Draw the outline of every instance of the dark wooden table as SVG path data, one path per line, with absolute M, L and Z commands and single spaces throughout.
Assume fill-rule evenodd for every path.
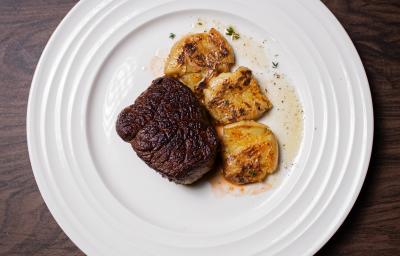
M 0 0 L 0 255 L 84 255 L 81 251 L 72 243 L 55 222 L 48 210 L 39 192 L 32 173 L 27 150 L 25 125 L 27 101 L 32 76 L 41 53 L 49 37 L 66 13 L 73 7 L 77 0 Z M 360 195 L 352 211 L 340 229 L 317 255 L 400 255 L 400 0 L 323 0 L 342 23 L 357 47 L 367 71 L 374 103 L 375 121 L 375 138 L 371 162 L 366 180 Z

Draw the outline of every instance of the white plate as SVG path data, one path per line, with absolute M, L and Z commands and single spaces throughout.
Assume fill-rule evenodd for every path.
M 27 130 L 30 158 L 37 183 L 49 209 L 66 234 L 88 255 L 239 255 L 309 255 L 315 253 L 333 234 L 343 221 L 354 203 L 362 185 L 368 167 L 373 137 L 373 113 L 367 78 L 356 50 L 342 27 L 321 2 L 315 0 L 299 1 L 210 1 L 158 1 L 89 0 L 78 3 L 62 22 L 50 40 L 39 62 L 32 84 L 28 105 Z M 304 136 L 294 165 L 279 172 L 281 180 L 270 189 L 256 195 L 216 197 L 207 181 L 193 187 L 179 186 L 164 180 L 138 159 L 128 145 L 120 140 L 115 132 L 114 125 L 118 112 L 133 101 L 149 84 L 155 76 L 146 67 L 154 54 L 170 48 L 173 42 L 168 36 L 171 31 L 178 37 L 192 30 L 191 26 L 199 17 L 210 23 L 232 24 L 241 32 L 258 40 L 266 39 L 268 51 L 279 53 L 280 68 L 287 74 L 299 97 L 304 109 Z

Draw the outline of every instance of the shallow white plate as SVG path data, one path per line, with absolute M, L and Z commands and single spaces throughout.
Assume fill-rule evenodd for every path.
M 81 2 L 68 14 L 51 38 L 40 60 L 32 83 L 28 107 L 27 130 L 29 151 L 34 174 L 41 192 L 52 214 L 69 237 L 88 255 L 232 255 L 309 255 L 315 253 L 336 231 L 353 205 L 361 188 L 368 167 L 373 137 L 373 117 L 370 93 L 364 70 L 356 50 L 342 27 L 321 2 L 314 0 L 290 1 L 246 1 L 206 0 L 158 1 L 89 0 Z M 204 26 L 216 26 L 220 29 L 232 23 L 238 31 L 258 42 L 266 40 L 266 55 L 279 57 L 279 72 L 284 73 L 297 93 L 304 110 L 304 133 L 299 152 L 293 164 L 279 171 L 279 181 L 265 192 L 240 196 L 216 196 L 207 181 L 194 186 L 180 186 L 163 179 L 139 160 L 127 144 L 122 142 L 115 133 L 114 125 L 118 112 L 133 101 L 154 79 L 154 64 L 148 65 L 155 56 L 165 54 L 174 41 L 168 38 L 170 31 L 179 36 L 198 28 L 191 28 L 198 18 L 204 20 Z M 239 55 L 237 61 L 256 69 Z M 264 69 L 271 71 L 269 59 Z

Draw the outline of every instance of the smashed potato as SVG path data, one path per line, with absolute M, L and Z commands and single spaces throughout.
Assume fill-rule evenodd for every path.
M 267 175 L 272 173 L 277 169 L 279 150 L 277 140 L 275 136 L 267 126 L 253 121 L 242 121 L 224 126 L 223 130 L 222 143 L 223 147 L 222 151 L 223 157 L 223 176 L 229 181 L 236 184 L 245 184 L 263 181 Z
M 204 91 L 204 103 L 212 116 L 218 124 L 227 124 L 237 122 L 243 120 L 247 120 L 258 119 L 264 113 L 272 107 L 271 103 L 260 88 L 256 80 L 253 76 L 251 70 L 245 67 L 239 67 L 235 72 L 229 73 L 222 73 L 216 77 L 211 79 L 207 87 Z
M 226 40 L 218 31 L 212 28 L 206 33 L 189 34 L 181 39 L 173 46 L 165 64 L 164 71 L 165 74 L 179 79 L 197 94 L 201 94 L 204 86 L 210 78 L 222 72 L 228 72 L 230 68 L 235 62 L 233 50 Z

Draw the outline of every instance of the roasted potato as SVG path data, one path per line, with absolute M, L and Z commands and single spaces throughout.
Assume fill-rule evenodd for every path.
M 192 89 L 197 94 L 202 94 L 203 85 L 206 85 L 210 78 L 222 72 L 228 72 L 235 61 L 233 50 L 226 40 L 218 31 L 212 28 L 206 33 L 190 34 L 177 41 L 171 50 L 164 67 L 164 74 L 175 77 L 181 80 L 186 85 Z
M 218 124 L 227 124 L 237 122 L 243 120 L 250 120 L 257 119 L 264 113 L 272 107 L 271 103 L 260 88 L 256 80 L 253 76 L 251 70 L 245 67 L 239 67 L 235 72 L 229 73 L 221 73 L 216 77 L 211 79 L 207 87 L 204 91 L 204 103 L 212 116 Z
M 268 174 L 272 173 L 277 169 L 279 150 L 277 140 L 275 136 L 267 126 L 253 121 L 242 121 L 224 126 L 222 140 L 223 168 L 223 176 L 229 181 L 236 184 L 243 184 L 259 182 L 264 180 Z

